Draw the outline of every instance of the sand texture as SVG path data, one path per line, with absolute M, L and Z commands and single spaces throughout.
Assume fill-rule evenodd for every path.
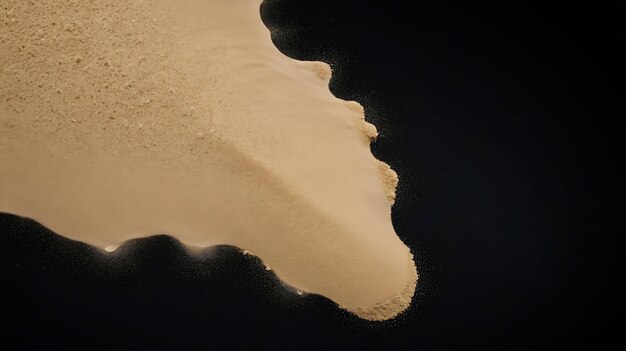
M 73 0 L 0 0 L 0 211 L 33 218 L 63 236 L 111 251 L 128 240 L 158 234 L 170 234 L 192 249 L 221 244 L 234 245 L 257 255 L 286 283 L 301 291 L 320 294 L 365 319 L 380 320 L 392 318 L 409 306 L 418 275 L 411 253 L 394 232 L 390 217 L 397 181 L 395 172 L 372 156 L 369 145 L 377 129 L 365 121 L 361 105 L 335 98 L 328 89 L 331 69 L 322 62 L 302 62 L 286 57 L 275 48 L 259 14 L 260 0 L 117 0 L 96 2 Z

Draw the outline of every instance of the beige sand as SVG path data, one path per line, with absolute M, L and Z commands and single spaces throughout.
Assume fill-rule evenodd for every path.
M 418 278 L 410 250 L 396 236 L 389 217 L 397 180 L 394 171 L 371 155 L 369 145 L 377 130 L 365 121 L 362 106 L 335 98 L 327 89 L 331 71 L 325 63 L 295 61 L 277 51 L 259 15 L 260 0 L 119 0 L 96 2 L 73 0 L 0 0 L 0 211 L 31 217 L 66 237 L 111 250 L 127 240 L 162 233 L 169 233 L 191 248 L 223 244 L 233 245 L 258 255 L 283 281 L 301 291 L 322 294 L 363 318 L 378 320 L 390 319 L 408 307 Z

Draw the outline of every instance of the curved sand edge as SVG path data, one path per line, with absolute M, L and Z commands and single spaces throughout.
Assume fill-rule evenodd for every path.
M 409 252 L 410 261 L 409 266 L 411 273 L 408 281 L 398 294 L 387 300 L 372 305 L 366 306 L 345 307 L 339 304 L 339 307 L 352 313 L 363 319 L 374 321 L 383 321 L 392 319 L 404 312 L 410 307 L 415 291 L 419 277 L 413 254 Z M 382 187 L 388 200 L 392 207 L 396 200 L 399 178 L 396 172 L 388 164 L 372 155 L 379 163 L 379 170 Z M 337 98 L 339 100 L 346 102 L 351 110 L 355 111 L 359 116 L 359 131 L 370 146 L 378 137 L 377 126 L 365 120 L 365 114 L 363 106 L 359 103 L 355 101 L 350 101 Z M 312 69 L 319 77 L 329 83 L 333 74 L 331 64 L 321 61 L 301 61 L 288 57 L 297 62 L 303 62 L 310 63 Z M 329 88 L 328 93 L 334 96 Z
M 392 319 L 405 312 L 411 305 L 419 278 L 413 254 L 409 253 L 410 261 L 408 268 L 412 273 L 409 280 L 403 288 L 394 296 L 382 302 L 366 306 L 360 306 L 346 307 L 331 299 L 338 307 L 352 313 L 360 318 L 376 322 L 380 322 Z M 265 263 L 261 257 L 246 249 L 239 248 L 240 252 L 245 256 L 253 256 L 259 259 L 267 271 L 272 271 L 271 267 Z M 191 255 L 198 253 L 210 247 L 193 247 L 185 246 Z M 311 292 L 305 291 L 296 286 L 291 286 L 300 296 L 304 291 L 308 294 L 316 294 Z M 274 271 L 274 275 L 284 284 L 289 285 L 286 281 L 281 279 Z
M 383 321 L 395 318 L 400 314 L 405 312 L 410 307 L 416 288 L 419 277 L 416 266 L 413 259 L 413 255 L 410 254 L 412 263 L 410 269 L 412 269 L 413 273 L 410 278 L 411 279 L 397 295 L 386 301 L 369 306 L 362 306 L 350 308 L 341 307 L 363 319 L 374 321 Z

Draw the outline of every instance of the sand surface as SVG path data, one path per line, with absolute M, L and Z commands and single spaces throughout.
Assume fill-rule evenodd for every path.
M 369 145 L 377 129 L 365 121 L 361 105 L 335 98 L 329 91 L 330 68 L 322 62 L 302 62 L 286 57 L 275 48 L 259 14 L 260 0 L 119 0 L 96 2 L 73 0 L 0 0 L 0 211 L 30 217 L 66 237 L 111 250 L 130 239 L 159 234 L 170 234 L 192 249 L 221 244 L 235 245 L 256 255 L 284 281 L 299 291 L 321 294 L 363 318 L 381 320 L 392 318 L 409 306 L 418 275 L 410 251 L 395 234 L 390 217 L 397 179 L 394 171 L 371 155 Z

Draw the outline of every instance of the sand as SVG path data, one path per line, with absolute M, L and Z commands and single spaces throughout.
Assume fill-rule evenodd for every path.
M 395 172 L 372 155 L 369 147 L 377 129 L 365 121 L 363 109 L 358 103 L 336 99 L 327 88 L 332 71 L 325 63 L 296 61 L 280 53 L 271 42 L 270 34 L 259 17 L 260 0 L 145 0 L 94 2 L 74 0 L 0 0 L 0 211 L 30 217 L 64 236 L 111 251 L 130 239 L 165 233 L 173 236 L 192 249 L 221 244 L 233 245 L 257 256 L 300 295 L 304 292 L 321 294 L 364 319 L 387 320 L 408 308 L 418 278 L 412 255 L 395 233 L 390 218 L 397 180 Z

